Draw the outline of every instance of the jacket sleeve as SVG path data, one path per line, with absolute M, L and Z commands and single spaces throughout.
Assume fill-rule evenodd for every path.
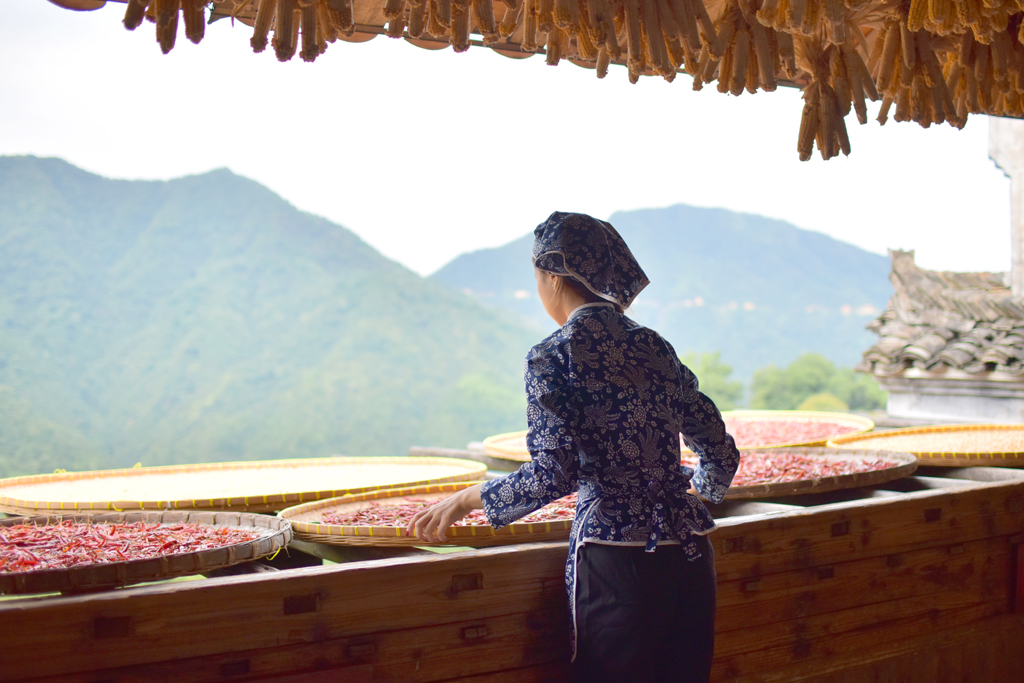
M 700 495 L 715 503 L 723 500 L 739 465 L 740 455 L 732 436 L 728 434 L 720 412 L 712 400 L 699 391 L 698 380 L 692 371 L 680 362 L 673 352 L 681 385 L 680 429 L 684 442 L 699 458 L 699 463 L 691 483 Z
M 577 443 L 573 434 L 579 410 L 578 395 L 570 385 L 567 354 L 555 343 L 543 343 L 532 350 L 527 358 L 525 369 L 528 432 L 527 446 L 532 458 L 515 472 L 486 482 L 481 489 L 481 498 L 488 521 L 496 528 L 503 527 L 557 499 L 576 491 L 578 480 Z

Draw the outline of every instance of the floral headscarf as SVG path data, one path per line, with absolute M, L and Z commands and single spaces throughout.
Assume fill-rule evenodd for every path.
M 536 227 L 533 249 L 533 264 L 539 270 L 556 275 L 570 276 L 581 282 L 594 294 L 627 308 L 649 281 L 628 247 L 612 225 L 585 214 L 559 212 L 555 211 L 544 222 Z

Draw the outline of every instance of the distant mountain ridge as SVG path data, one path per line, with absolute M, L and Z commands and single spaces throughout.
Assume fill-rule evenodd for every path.
M 396 455 L 415 445 L 459 447 L 493 433 L 518 429 L 525 421 L 521 382 L 522 359 L 537 335 L 525 325 L 388 260 L 341 226 L 299 211 L 261 185 L 223 169 L 169 181 L 125 181 L 102 178 L 57 159 L 0 156 L 0 448 L 0 476 L 63 469 L 331 455 Z
M 772 363 L 785 366 L 803 352 L 819 352 L 841 366 L 853 366 L 875 338 L 863 328 L 885 305 L 891 293 L 888 259 L 814 231 L 800 229 L 786 222 L 723 210 L 680 206 L 615 213 L 609 220 L 621 233 L 652 281 L 635 302 L 630 313 L 639 321 L 660 331 L 679 351 L 721 351 L 723 361 L 733 366 L 737 377 L 747 382 L 757 368 Z M 517 313 L 541 330 L 553 327 L 539 303 L 530 264 L 532 233 L 503 246 L 461 255 L 431 276 L 495 307 Z

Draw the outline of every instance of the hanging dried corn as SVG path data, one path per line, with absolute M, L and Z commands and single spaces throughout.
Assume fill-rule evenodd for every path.
M 844 118 L 852 112 L 861 124 L 868 122 L 867 100 L 881 101 L 877 120 L 914 121 L 925 127 L 944 122 L 962 128 L 971 112 L 1024 117 L 1024 0 L 499 0 L 358 0 L 212 0 L 213 15 L 238 17 L 254 26 L 250 44 L 257 53 L 272 45 L 277 59 L 285 61 L 296 55 L 311 62 L 336 40 L 354 35 L 356 9 L 361 20 L 390 36 L 445 41 L 460 53 L 479 41 L 494 48 L 544 52 L 546 63 L 555 65 L 566 59 L 593 66 L 602 79 L 613 62 L 624 65 L 632 83 L 644 75 L 656 75 L 672 82 L 681 71 L 691 74 L 695 91 L 714 81 L 721 93 L 772 92 L 784 81 L 804 87 L 804 104 L 798 139 L 799 158 L 809 159 L 815 144 L 825 159 L 850 150 Z M 194 43 L 203 39 L 208 0 L 128 0 L 123 25 L 133 31 L 146 19 L 154 23 L 160 48 L 166 53 L 174 46 L 180 17 L 186 37 Z

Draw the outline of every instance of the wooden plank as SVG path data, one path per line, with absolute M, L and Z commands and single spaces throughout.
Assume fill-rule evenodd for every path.
M 244 680 L 276 680 L 275 676 L 295 674 L 312 675 L 326 670 L 340 677 L 358 678 L 371 671 L 373 683 L 423 683 L 485 675 L 539 665 L 550 672 L 561 669 L 552 665 L 569 661 L 568 611 L 563 607 L 559 609 L 370 634 L 358 637 L 251 650 L 138 665 L 20 679 L 26 683 L 89 683 L 99 680 L 115 683 L 147 683 L 153 681 L 187 681 L 191 683 L 219 683 L 227 678 L 245 676 Z
M 443 556 L 378 561 L 145 587 L 98 595 L 14 601 L 0 606 L 0 621 L 20 624 L 18 629 L 4 637 L 4 647 L 0 654 L 0 676 L 5 680 L 104 668 L 112 662 L 127 665 L 160 662 L 187 655 L 199 656 L 356 636 L 390 630 L 541 611 L 565 602 L 563 571 L 566 555 L 565 543 L 501 547 Z M 105 637 L 96 624 L 124 623 L 118 637 Z M 47 658 L 9 657 L 9 652 L 48 652 Z M 245 624 L 245 628 L 225 628 L 225 624 Z
M 717 632 L 723 633 L 733 630 L 775 625 L 782 621 L 843 610 L 858 606 L 927 595 L 941 589 L 958 589 L 966 586 L 969 580 L 985 580 L 997 584 L 1011 579 L 1007 569 L 1011 559 L 1011 548 L 1005 537 L 924 549 L 767 575 L 754 578 L 718 582 Z
M 972 486 L 951 490 L 930 490 L 907 494 L 899 498 L 874 499 L 853 503 L 841 503 L 789 513 L 719 520 L 719 530 L 711 536 L 716 553 L 716 567 L 720 580 L 752 578 L 771 573 L 825 565 L 837 562 L 943 545 L 953 538 L 966 542 L 988 537 L 1018 533 L 1024 526 L 1024 484 L 1012 482 Z
M 972 576 L 960 586 L 947 588 L 924 595 L 854 606 L 847 609 L 777 622 L 769 629 L 757 627 L 724 631 L 716 639 L 716 652 L 724 656 L 776 647 L 791 648 L 794 657 L 801 658 L 812 655 L 815 649 L 839 641 L 848 632 L 856 632 L 877 627 L 886 623 L 924 616 L 939 618 L 945 613 L 955 616 L 956 612 L 979 608 L 985 617 L 1006 612 L 1007 587 L 994 585 L 989 576 Z
M 798 651 L 793 642 L 766 649 L 734 655 L 719 652 L 716 643 L 716 653 L 712 676 L 713 683 L 794 683 L 832 672 L 838 672 L 871 661 L 883 660 L 896 653 L 913 652 L 913 643 L 928 642 L 935 632 L 969 625 L 990 623 L 999 613 L 998 606 L 989 604 L 963 608 L 952 608 L 928 611 L 897 620 L 872 623 L 866 620 L 862 629 L 848 632 L 842 637 L 833 639 L 803 640 L 810 646 Z M 933 679 L 917 679 L 924 683 L 932 683 Z

